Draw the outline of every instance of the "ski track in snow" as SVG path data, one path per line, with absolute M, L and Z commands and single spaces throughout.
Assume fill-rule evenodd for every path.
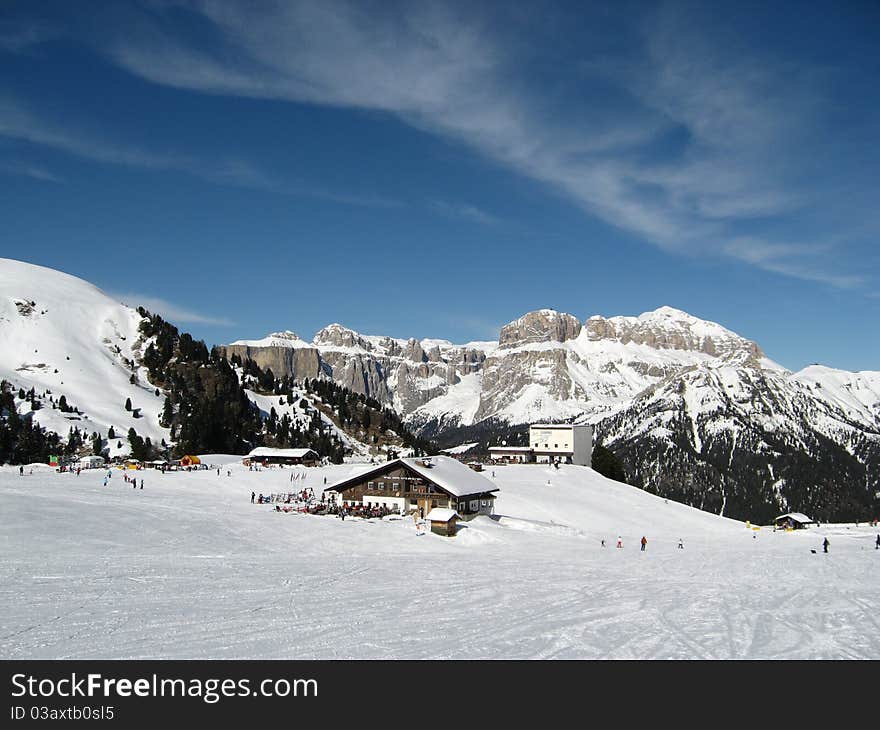
M 582 467 L 553 470 L 537 465 L 497 467 L 499 521 L 477 518 L 451 540 L 430 534 L 416 538 L 411 520 L 371 521 L 273 513 L 270 506 L 250 504 L 250 492 L 287 492 L 289 470 L 254 472 L 235 464 L 216 471 L 168 474 L 145 472 L 146 489 L 131 489 L 116 471 L 106 489 L 100 469 L 74 477 L 43 470 L 22 479 L 14 468 L 0 468 L 0 658 L 328 658 L 793 659 L 880 658 L 880 552 L 872 548 L 876 529 L 831 524 L 805 534 L 750 531 L 741 523 L 700 512 L 604 479 Z M 330 483 L 352 470 L 348 465 L 310 470 L 306 484 L 317 488 L 326 474 Z M 810 554 L 828 534 L 832 552 Z M 648 536 L 647 552 L 637 549 L 642 533 Z M 624 550 L 615 549 L 616 535 L 623 536 Z

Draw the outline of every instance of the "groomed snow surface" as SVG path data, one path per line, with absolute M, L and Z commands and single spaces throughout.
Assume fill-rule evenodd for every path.
M 275 513 L 272 506 L 250 504 L 250 491 L 267 494 L 330 484 L 365 466 L 247 470 L 236 457 L 207 456 L 202 459 L 222 469 L 187 473 L 129 472 L 145 480 L 145 490 L 133 490 L 116 469 L 107 487 L 102 486 L 105 470 L 85 471 L 78 477 L 37 466 L 20 478 L 17 467 L 0 467 L 0 659 L 75 658 L 657 658 L 880 658 L 880 551 L 873 549 L 877 529 L 852 525 L 825 526 L 798 533 L 760 531 L 609 481 L 584 467 L 506 466 L 483 472 L 500 487 L 496 521 L 483 517 L 462 525 L 456 538 L 417 534 L 412 519 L 378 521 Z M 830 554 L 821 554 L 823 536 L 830 539 Z M 638 550 L 642 534 L 648 538 L 647 551 Z M 291 483 L 291 473 L 308 475 Z

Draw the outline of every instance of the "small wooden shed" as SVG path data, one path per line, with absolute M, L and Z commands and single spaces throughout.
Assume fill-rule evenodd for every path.
M 433 508 L 425 518 L 430 522 L 432 532 L 439 535 L 446 536 L 455 536 L 457 520 L 461 517 L 454 509 L 446 508 Z

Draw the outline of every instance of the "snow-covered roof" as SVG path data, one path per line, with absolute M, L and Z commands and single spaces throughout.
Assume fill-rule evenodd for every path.
M 460 518 L 460 516 L 456 510 L 448 508 L 433 508 L 426 517 L 428 521 L 447 522 L 454 518 Z
M 532 447 L 526 446 L 491 446 L 488 451 L 522 452 L 533 451 Z
M 443 455 L 421 458 L 406 458 L 400 460 L 413 470 L 454 496 L 458 497 L 494 491 L 499 491 L 495 484 L 456 459 Z M 431 463 L 426 467 L 425 462 Z
M 102 456 L 98 455 L 85 455 L 76 460 L 82 462 L 88 462 L 99 461 L 103 463 L 105 460 Z
M 309 454 L 318 455 L 314 450 L 306 448 L 289 448 L 285 449 L 265 447 L 259 447 L 252 450 L 247 457 L 278 457 L 303 458 Z
M 342 491 L 346 485 L 362 481 L 374 475 L 402 465 L 440 487 L 452 496 L 461 497 L 499 491 L 495 484 L 456 459 L 442 456 L 402 458 L 387 462 L 353 476 L 348 477 L 326 487 L 325 491 Z M 425 466 L 425 461 L 429 462 L 431 466 Z
M 774 522 L 781 519 L 788 518 L 800 523 L 814 523 L 815 521 L 802 513 L 788 513 L 775 518 Z

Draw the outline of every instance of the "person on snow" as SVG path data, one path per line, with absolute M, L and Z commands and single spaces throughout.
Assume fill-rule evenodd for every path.
M 876 540 L 875 545 L 875 549 L 880 550 L 880 534 L 878 534 Z
M 645 536 L 644 535 L 641 539 L 641 551 L 645 552 L 646 548 L 647 540 Z
M 606 547 L 604 538 L 603 540 L 602 538 L 601 543 L 601 547 Z
M 141 481 L 140 489 L 143 490 L 144 486 L 144 481 L 142 478 Z
M 622 538 L 619 536 L 617 540 L 617 545 L 615 547 L 623 549 Z
M 24 472 L 23 466 L 20 466 L 20 476 L 23 476 Z
M 683 542 L 681 538 L 679 540 L 678 547 L 679 549 L 683 549 Z
M 828 552 L 828 548 L 830 544 L 828 538 L 826 537 L 823 541 L 823 552 L 826 553 Z
M 251 503 L 253 504 L 255 500 L 255 492 L 252 491 L 251 498 Z

